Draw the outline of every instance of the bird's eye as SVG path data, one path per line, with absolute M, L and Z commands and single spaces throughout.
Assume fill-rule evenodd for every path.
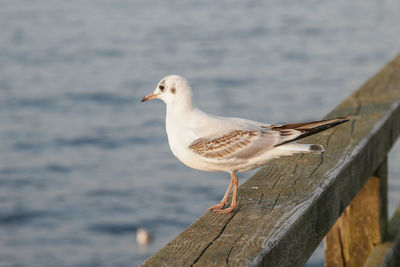
M 163 90 L 164 92 L 165 86 L 161 84 L 160 86 L 159 84 L 159 88 L 162 92 Z

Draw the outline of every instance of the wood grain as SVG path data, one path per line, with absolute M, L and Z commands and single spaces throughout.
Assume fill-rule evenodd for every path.
M 322 155 L 299 155 L 272 161 L 252 177 L 239 188 L 239 207 L 236 212 L 229 214 L 215 214 L 209 211 L 200 218 L 153 256 L 144 262 L 143 266 L 302 266 L 306 261 L 351 201 L 382 162 L 399 134 L 400 126 L 400 54 L 365 84 L 324 118 L 329 118 L 350 115 L 359 115 L 359 119 L 339 126 L 315 136 L 304 139 L 304 143 L 322 144 L 326 150 Z
M 383 241 L 386 232 L 387 216 L 386 218 L 387 205 L 386 201 L 387 191 L 386 187 L 387 183 L 387 160 L 383 161 L 374 176 L 370 177 L 366 183 L 342 214 L 325 238 L 325 267 L 355 267 L 362 266 L 375 246 Z
M 378 267 L 382 266 L 389 267 L 393 267 L 400 266 L 400 208 L 400 204 L 390 221 L 388 230 L 387 235 L 384 242 L 374 247 L 373 251 L 369 255 L 363 267 Z

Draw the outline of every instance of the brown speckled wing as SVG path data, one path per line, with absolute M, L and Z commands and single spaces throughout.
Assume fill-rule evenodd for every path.
M 273 131 L 256 131 L 234 130 L 220 137 L 211 139 L 201 138 L 194 141 L 189 147 L 191 149 L 195 152 L 207 158 L 220 159 L 225 159 L 233 157 L 245 159 L 258 154 L 261 152 L 274 147 L 274 145 L 278 143 L 280 138 L 278 133 Z

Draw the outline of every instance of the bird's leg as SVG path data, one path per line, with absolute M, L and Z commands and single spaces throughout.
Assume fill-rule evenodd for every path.
M 225 209 L 220 209 L 223 207 L 216 209 L 212 209 L 217 213 L 229 213 L 233 211 L 237 206 L 237 193 L 238 183 L 238 179 L 235 173 L 233 171 L 231 174 L 231 180 L 230 185 L 228 189 L 231 189 L 233 186 L 233 192 L 232 196 L 231 205 L 230 207 Z M 229 195 L 229 193 L 226 193 L 226 195 Z M 224 197 L 225 199 L 225 196 Z M 225 201 L 226 203 L 226 200 Z
M 230 183 L 224 196 L 221 201 L 217 204 L 210 207 L 209 207 L 207 211 L 211 210 L 215 210 L 216 209 L 220 210 L 224 207 L 223 206 L 227 204 L 227 201 L 229 194 L 231 191 L 233 185 L 233 181 L 231 177 Z

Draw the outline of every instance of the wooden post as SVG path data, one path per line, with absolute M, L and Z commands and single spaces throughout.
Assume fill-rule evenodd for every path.
M 355 267 L 362 266 L 375 246 L 384 240 L 387 229 L 387 157 L 376 170 L 374 175 L 369 178 L 364 186 L 352 201 L 342 214 L 325 238 L 325 267 L 336 267 L 340 266 L 347 267 Z

